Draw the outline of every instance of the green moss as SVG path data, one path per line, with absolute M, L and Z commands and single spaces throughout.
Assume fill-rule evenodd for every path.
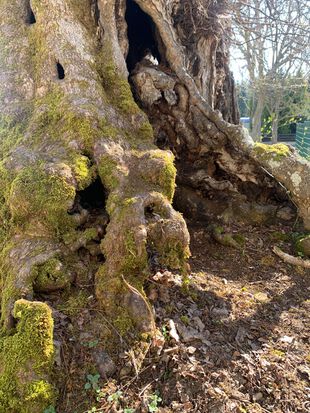
M 117 316 L 114 322 L 114 325 L 118 332 L 121 336 L 126 336 L 126 334 L 134 328 L 134 323 L 131 317 L 127 314 L 126 313 L 125 309 L 123 309 L 123 313 L 121 315 Z
M 277 161 L 281 160 L 281 158 L 288 156 L 289 156 L 290 152 L 289 148 L 287 145 L 283 144 L 279 144 L 269 145 L 256 142 L 254 148 L 254 152 L 259 155 L 264 157 L 267 160 L 273 160 Z
M 138 139 L 142 141 L 153 142 L 154 134 L 153 128 L 149 122 L 145 122 L 139 127 L 138 132 Z
M 14 310 L 14 317 L 18 320 L 17 331 L 13 336 L 5 337 L 0 338 L 0 413 L 16 412 L 23 413 L 42 413 L 44 409 L 55 401 L 55 393 L 54 389 L 48 381 L 48 377 L 51 372 L 53 361 L 53 321 L 50 308 L 45 303 L 35 302 L 31 302 L 24 300 L 19 300 L 15 303 Z
M 35 114 L 31 120 L 33 137 L 35 142 L 41 143 L 43 135 L 48 135 L 48 139 L 52 142 L 61 140 L 66 143 L 76 139 L 84 148 L 84 150 L 90 151 L 95 141 L 104 135 L 105 131 L 100 128 L 104 125 L 104 121 L 100 121 L 95 117 L 75 112 L 72 108 L 72 104 L 67 100 L 61 88 L 56 86 L 46 95 L 42 98 L 36 101 L 35 110 Z M 91 111 L 91 107 L 87 112 Z
M 116 175 L 118 165 L 117 162 L 107 155 L 105 155 L 100 159 L 100 163 L 98 168 L 99 174 L 104 186 L 110 191 L 114 189 L 118 186 L 119 182 L 118 178 Z
M 50 259 L 43 264 L 34 266 L 31 272 L 31 279 L 33 283 L 35 290 L 40 291 L 48 291 L 56 289 L 60 289 L 64 288 L 69 285 L 70 281 L 67 270 L 58 258 L 55 257 Z
M 240 246 L 244 246 L 246 242 L 246 239 L 244 235 L 240 234 L 233 234 L 233 238 Z
M 10 187 L 12 179 L 13 179 L 10 173 L 10 171 L 5 168 L 3 162 L 0 162 L 0 223 L 1 221 L 0 230 L 0 250 L 3 250 L 10 235 L 11 224 L 12 222 L 11 218 L 11 214 L 8 206 L 6 200 L 9 195 Z
M 62 123 L 60 125 L 60 131 L 62 136 L 67 137 L 67 140 L 74 138 L 79 140 L 83 145 L 86 150 L 90 151 L 96 140 L 100 138 L 102 134 L 102 132 L 96 119 L 92 117 L 83 116 L 78 114 L 70 111 L 69 105 L 65 108 L 66 114 L 63 119 Z
M 103 85 L 111 102 L 123 112 L 127 114 L 135 114 L 139 113 L 139 108 L 136 103 L 133 97 L 130 86 L 127 79 L 121 77 L 118 72 L 117 68 L 110 57 L 110 59 L 107 63 L 102 65 L 98 64 L 97 68 L 102 77 Z M 107 59 L 99 59 L 104 62 Z
M 77 188 L 78 190 L 82 190 L 88 187 L 91 183 L 94 177 L 94 168 L 90 168 L 90 160 L 85 156 L 79 155 L 81 156 L 76 156 L 74 160 L 73 161 L 73 166 L 72 166 L 75 177 L 77 181 Z
M 108 138 L 114 139 L 121 133 L 117 128 L 112 125 L 108 123 L 106 119 L 101 119 L 100 122 L 100 128 L 102 132 L 102 136 Z
M 28 36 L 29 47 L 30 57 L 34 70 L 34 76 L 35 80 L 39 80 L 41 76 L 41 72 L 43 69 L 45 63 L 48 59 L 49 48 L 46 43 L 45 38 L 44 29 L 39 25 L 37 23 L 34 31 L 34 27 L 29 27 L 27 32 Z M 37 4 L 38 6 L 38 1 Z
M 76 291 L 75 293 L 71 293 L 69 297 L 65 303 L 58 306 L 57 308 L 64 313 L 69 316 L 75 316 L 79 314 L 81 310 L 87 307 L 89 301 L 88 298 L 88 294 L 84 291 Z
M 75 243 L 83 244 L 83 245 L 92 240 L 97 238 L 98 234 L 97 233 L 97 229 L 93 227 L 94 228 L 88 228 L 83 231 L 79 230 L 74 230 L 67 233 L 63 236 L 63 240 L 65 244 L 72 247 Z
M 163 194 L 167 197 L 170 202 L 172 202 L 175 190 L 176 170 L 174 163 L 174 159 L 171 154 L 164 151 L 154 151 L 151 156 L 154 158 L 161 159 L 164 161 L 163 166 L 160 172 L 158 182 L 162 190 Z
M 139 282 L 139 278 L 144 277 L 146 269 L 148 268 L 148 260 L 146 248 L 144 248 L 142 252 L 139 253 L 137 246 L 135 241 L 133 232 L 127 231 L 125 234 L 125 254 L 123 258 L 120 273 L 127 277 L 132 277 L 134 283 Z
M 106 205 L 106 209 L 109 215 L 111 216 L 116 208 L 120 204 L 121 200 L 119 195 L 115 193 L 110 193 L 112 194 L 109 194 Z
M 39 164 L 23 169 L 16 177 L 11 185 L 8 203 L 14 221 L 24 226 L 27 224 L 29 219 L 36 219 L 44 224 L 48 229 L 52 230 L 58 234 L 64 233 L 74 226 L 74 222 L 67 212 L 68 209 L 73 203 L 75 195 L 75 188 L 62 177 L 45 170 L 42 164 Z
M 10 151 L 22 140 L 23 134 L 23 130 L 24 126 L 22 124 L 18 124 L 7 116 L 0 116 L 0 159 L 2 159 L 9 154 Z
M 177 242 L 170 242 L 160 248 L 159 249 L 160 262 L 165 266 L 172 269 L 179 269 L 185 271 L 186 260 L 190 257 L 190 252 L 188 247 L 184 247 L 181 243 L 176 241 Z
M 290 240 L 292 235 L 290 234 L 277 231 L 275 231 L 270 234 L 270 238 L 275 241 L 288 241 Z

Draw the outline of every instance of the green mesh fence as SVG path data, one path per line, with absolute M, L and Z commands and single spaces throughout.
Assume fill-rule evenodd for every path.
M 310 160 L 310 121 L 305 121 L 305 122 L 297 124 L 296 139 L 296 147 L 300 155 Z

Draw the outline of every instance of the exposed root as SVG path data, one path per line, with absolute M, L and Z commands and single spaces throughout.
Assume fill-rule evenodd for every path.
M 154 317 L 154 313 L 149 303 L 146 299 L 142 294 L 141 292 L 140 292 L 126 281 L 123 275 L 122 278 L 123 281 L 130 290 L 136 297 L 135 299 L 137 299 L 137 297 L 144 303 L 148 313 L 149 313 L 149 320 L 151 320 L 152 334 L 155 335 L 156 329 L 156 325 Z
M 224 233 L 222 229 L 218 227 L 217 227 L 213 229 L 212 235 L 213 237 L 219 244 L 237 249 L 241 249 L 241 247 L 239 243 L 234 239 L 232 235 L 228 233 Z
M 274 253 L 284 261 L 290 264 L 298 266 L 305 268 L 310 268 L 310 260 L 305 260 L 299 257 L 295 257 L 284 252 L 279 248 L 278 247 L 274 247 L 273 250 Z

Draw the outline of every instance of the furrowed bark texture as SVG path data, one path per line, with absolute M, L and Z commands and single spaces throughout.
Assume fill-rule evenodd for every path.
M 0 170 L 1 220 L 1 313 L 2 333 L 0 339 L 0 412 L 40 412 L 53 403 L 57 393 L 50 381 L 53 357 L 51 299 L 39 303 L 40 297 L 63 291 L 70 292 L 74 286 L 93 284 L 98 305 L 115 325 L 125 331 L 148 332 L 153 328 L 152 314 L 143 294 L 143 283 L 154 267 L 184 270 L 189 252 L 189 235 L 181 214 L 172 207 L 176 175 L 173 152 L 176 158 L 178 188 L 175 199 L 178 208 L 191 216 L 209 221 L 221 219 L 260 223 L 277 218 L 290 218 L 286 205 L 291 208 L 286 192 L 270 174 L 288 189 L 306 225 L 309 230 L 309 163 L 298 158 L 292 150 L 282 145 L 274 147 L 256 146 L 238 122 L 233 80 L 229 70 L 225 33 L 228 29 L 222 3 L 156 0 L 31 0 L 0 0 L 1 158 Z M 138 26 L 148 34 L 139 38 Z M 26 355 L 20 350 L 24 343 L 28 344 Z M 35 350 L 31 349 L 31 336 L 38 338 L 33 343 Z

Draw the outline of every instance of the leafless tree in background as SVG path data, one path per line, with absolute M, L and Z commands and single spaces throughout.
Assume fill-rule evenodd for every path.
M 309 24 L 310 6 L 307 0 L 269 0 L 239 1 L 231 2 L 231 10 L 233 22 L 233 39 L 235 45 L 241 53 L 245 63 L 249 78 L 252 97 L 252 135 L 255 140 L 259 139 L 261 130 L 261 121 L 264 108 L 268 106 L 272 120 L 272 133 L 273 141 L 277 141 L 277 132 L 281 107 L 289 84 L 294 89 L 299 85 L 287 82 L 287 78 L 303 71 L 306 79 L 307 66 L 309 62 L 309 47 L 310 35 Z

